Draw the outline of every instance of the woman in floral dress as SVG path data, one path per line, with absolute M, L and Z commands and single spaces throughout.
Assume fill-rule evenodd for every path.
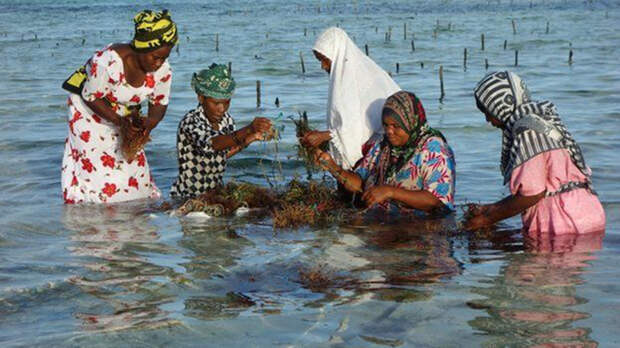
M 316 150 L 315 155 L 319 163 L 327 170 L 350 192 L 363 192 L 362 198 L 369 207 L 391 214 L 413 213 L 424 216 L 428 214 L 447 213 L 453 210 L 455 182 L 455 162 L 452 150 L 441 133 L 428 125 L 422 104 L 414 94 L 401 90 L 389 97 L 385 102 L 382 113 L 382 120 L 385 134 L 375 134 L 364 146 L 364 158 L 353 170 L 348 171 L 339 166 L 328 153 Z
M 134 16 L 135 36 L 129 44 L 113 44 L 94 54 L 85 65 L 80 82 L 79 70 L 66 81 L 74 88 L 68 99 L 69 113 L 68 121 L 69 131 L 65 146 L 61 179 L 64 202 L 68 204 L 79 203 L 110 203 L 145 198 L 158 198 L 160 194 L 152 179 L 144 151 L 140 151 L 133 160 L 127 160 L 121 152 L 121 129 L 127 129 L 126 137 L 130 138 L 149 133 L 161 120 L 166 112 L 171 84 L 171 70 L 167 59 L 172 48 L 177 41 L 176 24 L 171 20 L 167 11 L 155 12 L 146 10 Z M 146 117 L 139 116 L 139 105 L 144 102 L 148 102 L 148 113 Z

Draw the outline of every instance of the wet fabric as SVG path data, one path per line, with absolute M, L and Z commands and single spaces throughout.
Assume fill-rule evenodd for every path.
M 113 109 L 121 117 L 125 116 L 130 108 L 145 102 L 155 105 L 168 105 L 171 82 L 171 70 L 167 61 L 155 72 L 146 74 L 144 85 L 135 88 L 126 82 L 122 58 L 110 47 L 95 53 L 86 67 L 87 78 L 83 86 L 82 95 L 70 94 L 68 101 L 69 110 L 68 121 L 69 134 L 66 141 L 63 159 L 61 181 L 64 203 L 110 203 L 145 198 L 156 198 L 161 195 L 153 181 L 144 151 L 140 151 L 132 162 L 127 161 L 122 154 L 120 136 L 118 127 L 95 114 L 84 102 L 105 98 L 114 103 Z
M 331 134 L 330 151 L 335 161 L 345 169 L 351 168 L 362 156 L 362 146 L 374 133 L 382 132 L 381 113 L 386 98 L 401 89 L 386 72 L 362 52 L 341 28 L 331 27 L 324 31 L 316 40 L 313 49 L 331 60 L 331 71 L 329 77 L 330 82 L 327 107 L 327 127 Z
M 582 187 L 564 193 L 546 197 L 533 206 L 527 209 L 522 215 L 523 226 L 530 236 L 540 233 L 558 235 L 577 233 L 583 234 L 604 231 L 605 227 L 605 212 L 597 196 Z M 558 191 L 567 182 L 582 182 L 586 180 L 585 176 L 572 162 L 569 152 L 565 149 L 556 149 L 539 154 L 513 170 L 510 185 L 511 194 L 515 195 L 532 196 L 544 191 L 551 192 Z

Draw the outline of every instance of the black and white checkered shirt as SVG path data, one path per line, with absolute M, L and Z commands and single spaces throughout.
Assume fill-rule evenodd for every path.
M 203 111 L 202 104 L 195 109 L 190 111 L 184 116 L 179 125 L 177 135 L 177 148 L 179 167 L 179 176 L 171 188 L 170 193 L 171 197 L 195 197 L 222 183 L 227 161 L 226 155 L 228 151 L 215 151 L 212 146 L 212 137 L 231 134 L 235 129 L 234 119 L 226 112 L 219 124 L 219 130 L 214 130 Z

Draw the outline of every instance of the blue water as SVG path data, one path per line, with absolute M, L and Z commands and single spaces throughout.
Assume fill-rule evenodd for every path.
M 0 346 L 439 346 L 618 346 L 618 313 L 620 309 L 620 203 L 618 151 L 620 145 L 620 4 L 616 1 L 404 1 L 231 1 L 221 4 L 184 0 L 157 4 L 157 8 L 169 8 L 181 31 L 180 47 L 169 58 L 174 70 L 172 97 L 166 117 L 155 130 L 147 154 L 156 182 L 166 195 L 176 173 L 175 133 L 179 119 L 197 103 L 189 85 L 191 73 L 214 62 L 231 63 L 238 86 L 230 111 L 241 125 L 257 116 L 295 115 L 306 109 L 315 128 L 323 127 L 328 81 L 310 49 L 319 31 L 334 24 L 346 29 L 361 48 L 368 43 L 370 56 L 388 71 L 402 87 L 415 92 L 423 102 L 431 124 L 444 132 L 455 152 L 457 161 L 457 203 L 495 201 L 507 193 L 498 171 L 500 135 L 475 109 L 471 89 L 485 73 L 485 58 L 492 69 L 513 69 L 525 79 L 535 97 L 552 100 L 585 154 L 608 218 L 605 236 L 526 243 L 519 232 L 520 219 L 508 219 L 491 235 L 439 232 L 432 225 L 400 224 L 335 225 L 318 229 L 274 230 L 269 219 L 232 218 L 195 221 L 144 211 L 144 202 L 85 208 L 63 206 L 60 191 L 60 164 L 66 132 L 66 95 L 59 87 L 62 81 L 95 51 L 112 42 L 127 41 L 132 33 L 131 17 L 139 10 L 153 6 L 152 1 L 110 1 L 92 4 L 81 1 L 0 1 L 0 209 Z M 273 144 L 254 144 L 231 160 L 226 179 L 279 184 L 306 172 L 295 156 L 294 125 L 287 123 L 277 153 Z M 312 270 L 328 279 L 319 288 L 304 281 Z M 446 98 L 439 103 L 438 67 L 443 66 Z M 255 84 L 262 82 L 262 105 L 257 110 Z M 302 52 L 307 72 L 302 75 L 298 53 Z M 467 68 L 463 68 L 463 49 L 468 49 Z M 519 65 L 514 68 L 514 50 L 519 50 Z M 282 163 L 284 178 L 272 165 Z M 480 35 L 485 34 L 485 51 L 480 48 Z M 573 63 L 568 65 L 569 49 L 574 50 Z M 219 51 L 214 50 L 216 33 L 219 37 Z M 392 39 L 384 41 L 391 26 Z M 412 36 L 417 50 L 410 50 Z

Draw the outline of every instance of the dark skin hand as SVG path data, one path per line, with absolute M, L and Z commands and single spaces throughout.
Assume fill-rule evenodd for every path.
M 145 53 L 139 53 L 133 50 L 129 44 L 116 44 L 111 46 L 119 55 L 123 62 L 126 82 L 135 87 L 139 87 L 143 85 L 145 80 L 146 74 L 158 70 L 168 57 L 173 46 L 165 45 L 155 50 Z M 126 117 L 122 117 L 117 114 L 106 100 L 102 99 L 98 99 L 92 102 L 84 100 L 85 104 L 99 116 L 105 119 L 120 128 L 122 122 L 128 122 L 132 124 L 128 129 L 132 134 L 130 137 L 150 132 L 163 118 L 167 109 L 167 105 L 159 105 L 149 104 L 147 117 L 144 119 L 140 117 L 137 110 L 133 110 L 131 114 Z
M 465 221 L 464 226 L 466 230 L 475 230 L 487 227 L 507 218 L 514 216 L 537 204 L 540 200 L 544 198 L 546 191 L 543 191 L 538 194 L 531 196 L 523 196 L 519 194 L 515 195 L 510 195 L 499 201 L 492 204 L 484 205 L 470 204 L 467 213 L 470 217 Z
M 257 117 L 248 125 L 238 130 L 229 135 L 222 135 L 212 138 L 212 145 L 215 151 L 223 151 L 228 150 L 227 155 L 227 159 L 237 153 L 250 144 L 255 141 L 264 139 L 265 134 L 271 129 L 271 121 L 263 117 Z M 230 99 L 218 99 L 199 95 L 198 100 L 201 104 L 208 121 L 214 129 L 219 129 L 219 124 L 230 107 Z M 239 144 L 235 141 L 237 140 L 241 143 Z

